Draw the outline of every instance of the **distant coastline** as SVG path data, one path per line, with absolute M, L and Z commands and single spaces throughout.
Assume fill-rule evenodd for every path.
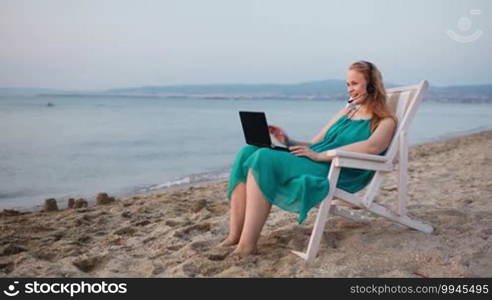
M 231 100 L 240 99 L 259 99 L 328 100 L 341 101 L 346 100 L 347 96 L 345 84 L 343 80 L 331 79 L 333 80 L 315 81 L 291 84 L 227 84 L 193 85 L 151 86 L 134 87 L 104 90 L 80 91 L 59 90 L 40 88 L 12 88 L 8 87 L 0 88 L 0 96 L 22 96 L 49 97 L 100 97 L 131 98 L 194 99 Z M 453 86 L 434 86 L 432 82 L 424 101 L 448 102 L 453 103 L 492 103 L 492 84 Z M 400 84 L 386 83 L 389 88 L 402 85 Z
M 49 98 L 58 97 L 75 97 L 79 98 L 83 97 L 90 98 L 96 98 L 100 97 L 111 98 L 130 98 L 179 99 L 196 99 L 219 100 L 242 100 L 240 99 L 257 100 L 267 99 L 274 100 L 315 100 L 324 101 L 328 100 L 333 101 L 343 101 L 347 100 L 346 94 L 341 95 L 337 94 L 333 95 L 206 95 L 166 95 L 126 94 L 38 94 L 37 97 L 45 97 Z M 479 103 L 492 104 L 492 96 L 481 95 L 464 97 L 459 95 L 445 95 L 435 93 L 423 99 L 424 102 L 428 101 L 452 103 Z
M 100 94 L 39 94 L 34 96 L 39 97 L 80 97 L 95 98 L 99 97 L 112 98 L 144 98 L 167 99 L 199 99 L 222 100 L 236 100 L 245 99 L 252 100 L 256 99 L 259 100 L 264 99 L 277 100 L 285 100 L 289 99 L 296 100 L 328 100 L 341 101 L 346 100 L 346 95 L 316 95 L 228 95 L 200 94 L 196 95 L 192 94 L 161 94 L 157 95 L 153 94 L 108 94 L 102 93 Z

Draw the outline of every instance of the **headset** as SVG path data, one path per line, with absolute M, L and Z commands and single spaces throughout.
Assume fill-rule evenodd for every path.
M 368 61 L 361 61 L 364 63 L 368 66 L 369 70 L 369 79 L 367 85 L 367 93 L 370 94 L 374 93 L 375 89 L 373 81 L 373 68 L 374 68 L 372 63 Z

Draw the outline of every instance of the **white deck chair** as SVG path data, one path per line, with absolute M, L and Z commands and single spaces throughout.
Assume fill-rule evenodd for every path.
M 291 251 L 308 262 L 313 261 L 318 252 L 324 228 L 330 214 L 337 215 L 357 221 L 367 219 L 367 217 L 339 208 L 331 203 L 334 198 L 359 206 L 370 212 L 411 228 L 430 234 L 434 230 L 431 226 L 409 218 L 406 211 L 408 177 L 407 173 L 408 163 L 408 129 L 425 92 L 428 87 L 428 81 L 422 81 L 416 85 L 387 89 L 388 103 L 398 120 L 398 126 L 385 156 L 366 154 L 336 150 L 336 155 L 332 162 L 328 177 L 330 188 L 327 197 L 321 202 L 306 252 Z M 361 197 L 336 188 L 339 174 L 342 167 L 375 170 L 374 176 L 366 187 L 365 194 Z M 393 171 L 398 166 L 398 208 L 396 212 L 379 205 L 373 201 L 379 190 L 385 173 Z

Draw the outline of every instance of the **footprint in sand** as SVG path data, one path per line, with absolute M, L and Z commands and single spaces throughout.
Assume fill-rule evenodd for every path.
M 6 262 L 4 263 L 0 263 L 0 271 L 2 271 L 6 274 L 7 274 L 11 273 L 14 269 L 14 265 L 15 266 L 13 262 Z
M 332 232 L 323 232 L 323 235 L 324 243 L 327 247 L 335 249 L 339 248 L 340 244 L 343 239 L 345 239 L 345 235 L 343 233 L 331 231 Z
M 216 262 L 205 261 L 198 258 L 190 261 L 182 265 L 181 269 L 186 276 L 191 277 L 211 277 L 223 271 L 224 267 Z
M 7 244 L 0 252 L 0 256 L 8 256 L 17 254 L 21 252 L 27 251 L 27 248 L 24 247 L 19 245 L 11 244 Z
M 32 256 L 35 258 L 46 261 L 51 262 L 56 258 L 57 254 L 57 253 L 48 247 L 42 247 L 44 248 L 39 248 L 33 251 L 32 252 Z
M 165 222 L 165 225 L 172 227 L 176 227 L 187 226 L 191 224 L 191 222 L 187 220 L 182 220 L 170 219 Z
M 215 248 L 206 253 L 206 256 L 209 260 L 214 261 L 222 261 L 232 253 L 233 249 L 229 247 L 217 247 L 219 248 Z
M 194 242 L 189 245 L 190 249 L 197 253 L 202 253 L 208 259 L 212 261 L 219 261 L 223 260 L 232 252 L 233 248 L 231 247 L 222 247 L 218 246 L 219 242 L 218 238 L 213 240 Z
M 200 223 L 202 224 L 198 224 L 192 225 L 180 230 L 178 230 L 174 233 L 174 237 L 180 238 L 186 240 L 192 240 L 192 238 L 196 236 L 204 233 L 210 231 L 211 227 L 211 223 Z
M 73 265 L 83 272 L 87 273 L 92 271 L 97 267 L 101 265 L 106 259 L 102 256 L 95 256 L 91 257 L 82 257 L 77 259 L 73 261 Z
M 203 252 L 207 251 L 214 246 L 212 243 L 212 241 L 196 241 L 198 242 L 193 242 L 189 244 L 190 249 L 196 252 Z
M 121 235 L 119 236 L 126 235 L 132 235 L 137 231 L 133 228 L 128 226 L 119 229 L 113 232 L 116 235 Z
M 165 248 L 171 251 L 177 251 L 184 247 L 186 245 L 184 244 L 176 244 L 168 246 Z
M 137 221 L 133 224 L 136 226 L 140 226 L 143 227 L 151 223 L 149 220 L 139 220 L 141 221 Z

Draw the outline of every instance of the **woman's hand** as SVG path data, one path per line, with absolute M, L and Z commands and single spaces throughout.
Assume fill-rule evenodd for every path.
M 270 133 L 274 136 L 277 141 L 285 145 L 287 145 L 288 139 L 288 137 L 284 130 L 276 126 L 270 125 L 268 127 Z
M 331 161 L 333 159 L 334 155 L 332 150 L 329 150 L 325 152 L 321 152 L 319 153 L 312 150 L 307 146 L 293 146 L 288 148 L 291 152 L 291 153 L 297 156 L 306 157 L 314 161 L 323 162 Z
M 291 152 L 293 154 L 297 156 L 306 157 L 314 161 L 321 161 L 321 157 L 320 153 L 318 153 L 310 149 L 309 147 L 305 146 L 292 146 L 288 148 Z

